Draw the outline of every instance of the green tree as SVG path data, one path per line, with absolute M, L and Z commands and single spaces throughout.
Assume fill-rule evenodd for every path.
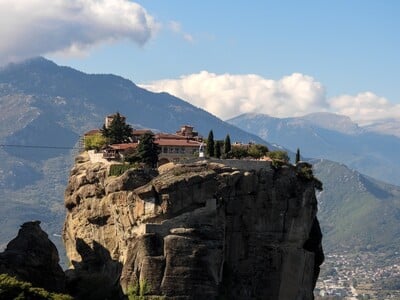
M 222 141 L 216 141 L 215 144 L 214 150 L 214 154 L 216 158 L 220 158 L 221 156 L 221 149 L 223 145 Z
M 268 156 L 272 159 L 275 160 L 280 160 L 284 162 L 289 162 L 290 159 L 286 151 L 278 150 L 274 151 L 268 152 Z
M 231 142 L 229 134 L 227 134 L 225 139 L 224 141 L 224 145 L 223 152 L 226 156 L 231 150 Z
M 114 116 L 112 121 L 108 128 L 107 129 L 104 123 L 102 130 L 101 131 L 103 136 L 107 139 L 110 144 L 114 144 L 130 142 L 133 134 L 132 133 L 132 127 L 128 124 L 126 124 L 124 117 L 123 117 L 117 112 Z
M 232 158 L 240 159 L 243 158 L 248 157 L 248 152 L 246 148 L 247 147 L 239 146 L 233 146 L 230 152 L 229 153 L 229 157 Z
M 264 156 L 268 153 L 269 150 L 267 146 L 259 144 L 253 144 L 249 146 L 248 151 L 248 155 L 254 158 L 258 159 Z
M 104 146 L 107 144 L 107 139 L 100 133 L 95 133 L 97 134 L 86 136 L 85 137 L 84 142 L 85 150 L 94 150 L 98 151 Z
M 141 161 L 141 159 L 138 155 L 138 149 L 136 148 L 130 148 L 124 151 L 124 160 L 129 163 L 133 164 Z
M 137 148 L 137 156 L 139 157 L 140 161 L 153 168 L 156 167 L 158 160 L 158 156 L 160 152 L 160 148 L 154 141 L 154 135 L 151 133 L 145 133 L 140 139 Z
M 207 141 L 206 150 L 207 154 L 211 157 L 214 157 L 214 146 L 215 148 L 214 141 L 214 137 L 213 132 L 214 131 L 210 130 Z
M 297 163 L 301 160 L 300 152 L 300 150 L 301 149 L 297 148 L 295 161 L 297 165 Z

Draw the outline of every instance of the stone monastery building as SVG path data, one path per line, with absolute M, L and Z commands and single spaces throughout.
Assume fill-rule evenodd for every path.
M 194 129 L 194 127 L 189 125 L 184 125 L 175 134 L 167 133 L 153 133 L 151 130 L 145 129 L 132 130 L 133 136 L 131 143 L 116 144 L 112 144 L 103 150 L 103 157 L 109 160 L 122 159 L 125 151 L 135 149 L 139 143 L 140 137 L 146 133 L 150 133 L 154 134 L 154 142 L 159 145 L 160 149 L 159 160 L 159 165 L 174 161 L 178 161 L 184 158 L 189 158 L 198 157 L 198 153 L 203 151 L 204 146 L 203 139 Z M 101 133 L 100 129 L 95 129 L 85 133 L 84 138 Z M 107 129 L 111 123 L 114 115 L 110 115 L 105 118 L 105 125 Z

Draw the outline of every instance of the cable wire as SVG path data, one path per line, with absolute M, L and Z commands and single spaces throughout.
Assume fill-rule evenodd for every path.
M 76 147 L 53 146 L 35 145 L 27 145 L 9 144 L 0 144 L 0 147 L 7 147 L 22 148 L 26 148 L 45 149 L 54 149 L 67 150 L 80 149 Z

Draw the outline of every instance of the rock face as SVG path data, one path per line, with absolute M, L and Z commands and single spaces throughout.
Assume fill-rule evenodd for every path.
M 5 251 L 0 254 L 0 273 L 6 273 L 10 275 L 15 276 L 21 280 L 31 282 L 34 286 L 43 288 L 49 291 L 60 292 L 65 292 L 65 276 L 63 271 L 59 265 L 59 259 L 58 252 L 54 244 L 48 238 L 47 234 L 40 228 L 40 221 L 26 222 L 22 225 L 16 238 L 9 242 Z
M 313 290 L 323 258 L 321 243 L 321 233 L 316 215 L 315 180 L 301 172 L 301 166 L 290 166 L 272 167 L 271 162 L 221 161 L 225 164 L 213 162 L 200 162 L 193 164 L 164 166 L 157 175 L 141 170 L 129 170 L 120 177 L 108 176 L 108 166 L 100 163 L 91 163 L 87 155 L 83 154 L 76 159 L 65 195 L 65 204 L 68 210 L 63 235 L 67 253 L 75 269 L 71 271 L 71 276 L 77 278 L 91 266 L 107 277 L 107 281 L 122 289 L 125 294 L 133 290 L 141 290 L 140 294 L 166 296 L 167 299 L 215 299 L 220 296 L 229 299 L 313 299 Z

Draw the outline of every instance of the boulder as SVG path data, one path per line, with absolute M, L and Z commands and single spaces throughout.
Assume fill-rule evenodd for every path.
M 59 257 L 58 252 L 55 246 L 49 239 L 47 234 L 40 228 L 40 221 L 31 221 L 23 224 L 20 229 L 16 238 L 9 242 L 4 252 L 0 253 L 0 273 L 6 273 L 12 276 L 16 276 L 19 280 L 30 282 L 34 286 L 43 288 L 49 291 L 58 292 L 65 292 L 65 275 L 59 264 Z

